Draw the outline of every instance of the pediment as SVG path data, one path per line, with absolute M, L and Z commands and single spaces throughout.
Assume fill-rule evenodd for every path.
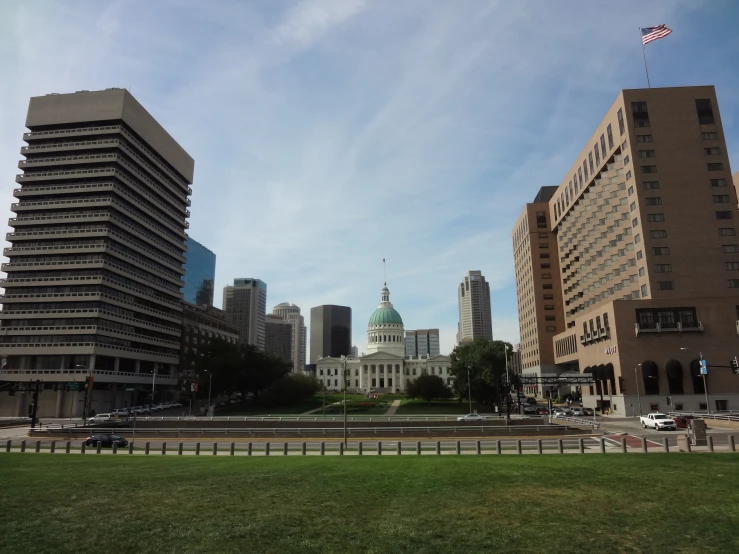
M 405 358 L 402 356 L 391 353 L 385 352 L 375 352 L 361 357 L 362 360 L 385 359 L 402 360 Z

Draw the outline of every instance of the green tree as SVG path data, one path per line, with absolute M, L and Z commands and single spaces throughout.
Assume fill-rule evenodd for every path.
M 407 385 L 407 395 L 411 398 L 420 398 L 430 403 L 434 399 L 447 399 L 452 397 L 452 392 L 444 382 L 442 378 L 436 375 L 427 375 L 425 374 L 420 376 L 415 380 L 411 382 Z
M 453 387 L 454 392 L 461 398 L 466 398 L 471 390 L 471 396 L 476 402 L 492 405 L 497 402 L 498 406 L 502 405 L 500 400 L 507 395 L 506 378 L 506 346 L 510 354 L 513 346 L 503 341 L 494 341 L 479 339 L 473 342 L 458 346 L 452 351 L 450 373 L 454 376 Z
M 292 374 L 280 378 L 269 386 L 266 391 L 264 399 L 268 404 L 276 406 L 285 406 L 298 404 L 311 398 L 320 391 L 320 385 L 318 380 L 311 376 L 298 374 Z

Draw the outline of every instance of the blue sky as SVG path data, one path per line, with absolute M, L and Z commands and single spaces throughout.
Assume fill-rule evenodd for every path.
M 308 315 L 310 307 L 329 302 L 353 307 L 354 342 L 366 349 L 366 322 L 378 302 L 383 279 L 382 258 L 387 258 L 390 296 L 408 328 L 440 327 L 443 352 L 452 349 L 457 320 L 456 287 L 466 270 L 480 269 L 491 283 L 495 338 L 517 342 L 518 332 L 510 231 L 523 206 L 542 185 L 558 184 L 620 89 L 646 86 L 638 27 L 667 23 L 673 34 L 646 47 L 653 86 L 716 85 L 734 172 L 739 168 L 739 2 L 731 0 L 625 0 L 616 3 L 587 0 L 261 0 L 156 0 L 36 0 L 0 3 L 0 210 L 8 217 L 29 96 L 126 86 L 196 160 L 189 234 L 218 254 L 216 292 L 235 277 L 258 277 L 268 283 L 268 306 L 293 301 Z

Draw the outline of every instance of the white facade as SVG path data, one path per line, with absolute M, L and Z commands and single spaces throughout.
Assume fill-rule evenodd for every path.
M 302 373 L 306 362 L 306 328 L 304 323 L 304 319 L 298 306 L 289 302 L 285 302 L 274 307 L 272 313 L 281 317 L 292 325 L 292 338 L 291 357 L 294 373 Z
M 450 373 L 451 359 L 444 355 L 430 356 L 419 359 L 405 356 L 404 328 L 402 319 L 391 303 L 389 290 L 386 285 L 381 292 L 381 301 L 377 309 L 371 316 L 368 326 L 368 354 L 360 357 L 351 357 L 346 359 L 346 386 L 348 390 L 363 392 L 373 391 L 398 393 L 406 391 L 407 384 L 424 374 L 439 375 L 447 385 L 451 385 L 452 377 Z M 316 366 L 316 378 L 322 383 L 326 390 L 343 390 L 342 376 L 344 362 L 339 358 L 326 357 L 318 360 Z

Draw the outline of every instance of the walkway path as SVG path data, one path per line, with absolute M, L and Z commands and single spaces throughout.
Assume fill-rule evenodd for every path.
M 396 414 L 397 410 L 401 403 L 401 399 L 397 399 L 392 402 L 392 403 L 385 414 L 387 416 L 392 416 Z
M 322 411 L 323 410 L 323 406 L 322 406 L 306 412 L 305 412 L 299 415 L 308 415 L 317 413 Z M 340 405 L 344 402 L 340 401 L 339 402 L 329 403 L 331 404 L 326 404 L 326 408 L 327 408 L 331 406 Z

